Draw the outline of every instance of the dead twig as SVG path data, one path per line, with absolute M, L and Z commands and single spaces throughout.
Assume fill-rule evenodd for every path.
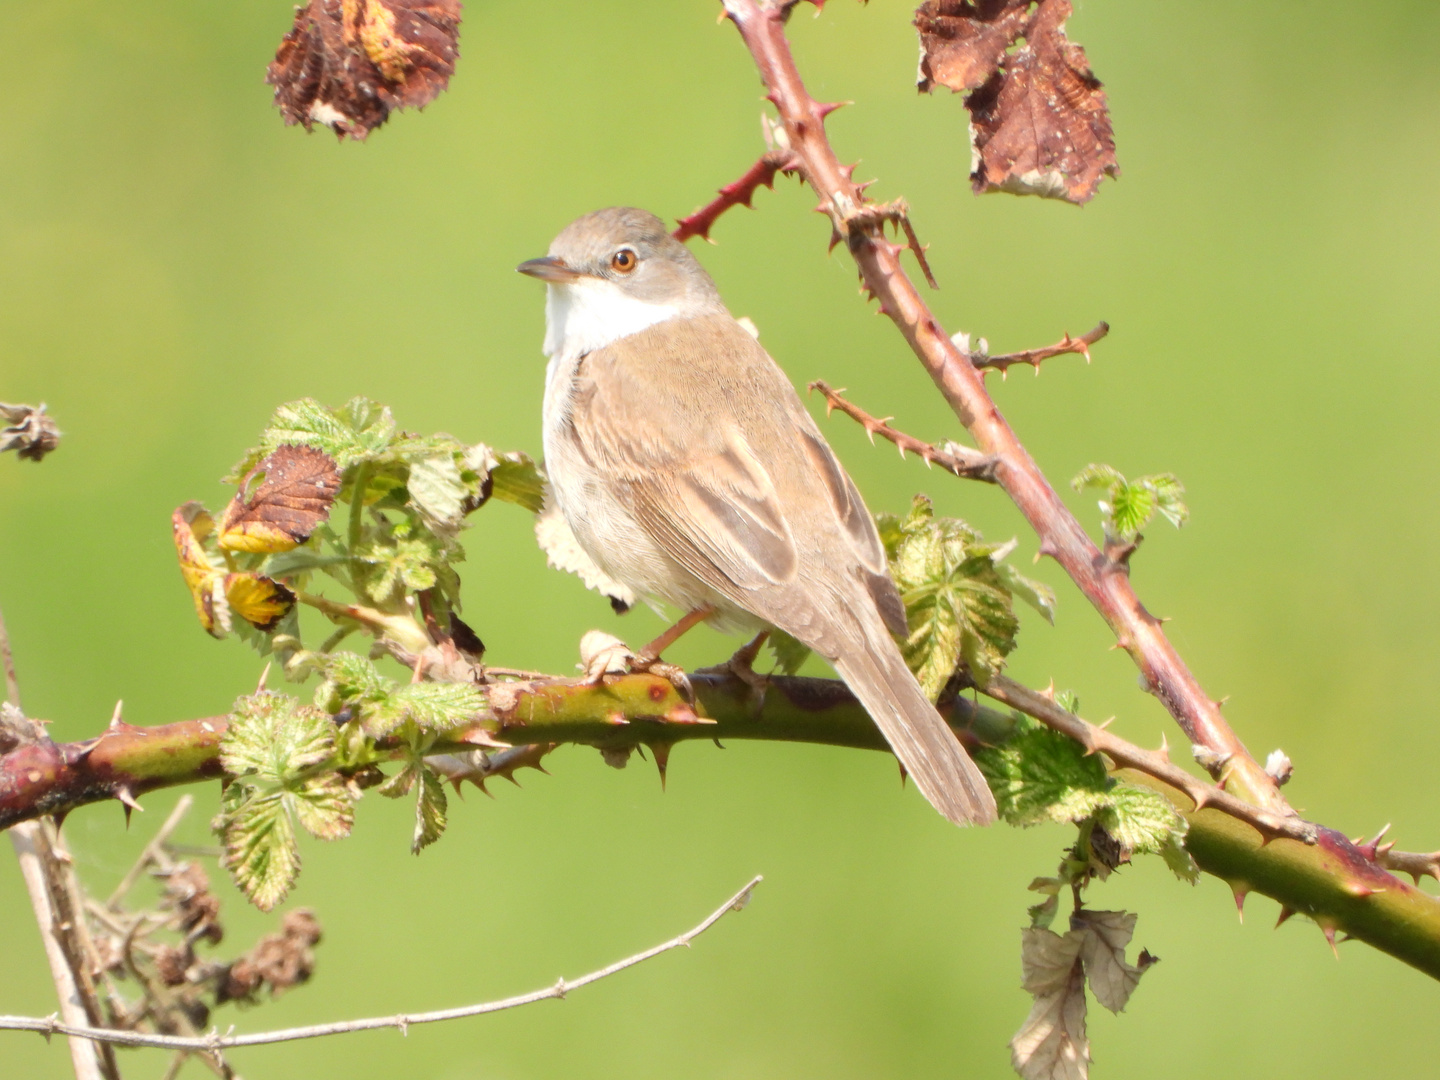
M 507 1010 L 545 1000 L 564 998 L 568 993 L 615 974 L 671 950 L 686 946 L 730 912 L 744 908 L 762 877 L 758 875 L 698 925 L 674 938 L 572 980 L 562 978 L 551 986 L 501 1000 L 429 1012 L 367 1018 L 242 1035 L 211 1033 L 199 1037 L 171 1036 L 71 1024 L 54 1017 L 0 1016 L 0 1030 L 35 1031 L 48 1037 L 58 1034 L 117 1045 L 158 1048 L 179 1051 L 213 1053 L 234 1048 L 272 1044 L 392 1027 L 405 1033 L 410 1026 L 453 1020 Z

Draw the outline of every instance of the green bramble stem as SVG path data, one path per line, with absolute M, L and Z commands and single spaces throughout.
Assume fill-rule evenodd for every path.
M 1190 824 L 1185 846 L 1203 871 L 1226 881 L 1236 893 L 1237 907 L 1243 907 L 1245 897 L 1252 892 L 1271 897 L 1282 905 L 1282 922 L 1292 914 L 1308 915 L 1331 940 L 1339 933 L 1364 942 L 1440 980 L 1440 899 L 1385 871 L 1374 863 L 1354 856 L 1355 847 L 1332 830 L 1322 828 L 1314 846 L 1281 837 L 1266 843 L 1254 828 L 1214 809 L 1187 810 L 1191 799 L 1161 781 L 1128 769 L 1117 773 L 1129 782 L 1156 790 L 1171 800 Z
M 693 710 L 667 681 L 648 675 L 631 675 L 594 687 L 572 682 L 493 684 L 488 688 L 496 718 L 450 734 L 433 752 L 468 748 L 487 736 L 517 745 L 572 742 L 611 748 L 702 739 L 763 739 L 884 750 L 884 741 L 863 710 L 838 681 L 775 677 L 758 709 L 748 687 L 731 677 L 692 675 L 697 701 Z M 1360 940 L 1440 979 L 1440 901 L 1364 860 L 1325 830 L 1314 846 L 1279 838 L 1264 844 L 1255 829 L 1211 808 L 1191 813 L 1188 797 L 1149 777 L 1125 769 L 1120 778 L 1165 794 L 1190 823 L 1186 846 L 1202 870 L 1228 881 L 1240 894 L 1260 893 L 1334 931 Z M 221 777 L 219 747 L 226 719 L 214 717 L 149 728 L 115 725 L 96 739 L 67 744 L 44 742 L 25 745 L 0 758 L 0 828 L 48 814 L 62 817 L 78 806 Z M 1011 716 L 961 698 L 948 705 L 947 717 L 967 744 L 997 745 L 1006 742 L 1016 723 Z

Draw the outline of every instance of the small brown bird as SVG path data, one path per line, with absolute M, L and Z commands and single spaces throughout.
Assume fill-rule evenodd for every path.
M 871 515 L 785 375 L 750 333 L 729 314 L 710 276 L 656 216 L 639 209 L 611 208 L 583 216 L 559 234 L 545 257 L 526 261 L 517 270 L 547 282 L 544 447 L 553 500 L 589 563 L 576 569 L 620 599 L 669 603 L 722 629 L 752 631 L 779 627 L 827 659 L 867 709 L 927 800 L 955 824 L 990 823 L 996 816 L 995 802 L 981 774 L 915 681 L 891 635 L 906 631 L 904 610 Z

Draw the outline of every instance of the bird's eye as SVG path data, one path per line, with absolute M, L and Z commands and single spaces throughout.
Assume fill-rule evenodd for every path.
M 613 255 L 611 261 L 611 268 L 622 274 L 627 274 L 633 271 L 638 263 L 638 258 L 633 250 L 626 248 L 622 248 Z

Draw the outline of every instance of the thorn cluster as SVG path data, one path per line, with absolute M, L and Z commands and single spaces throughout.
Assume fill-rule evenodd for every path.
M 877 434 L 896 445 L 902 458 L 909 452 L 921 458 L 928 466 L 937 465 L 958 477 L 995 483 L 998 459 L 949 441 L 941 449 L 891 427 L 888 422 L 892 417 L 875 418 L 843 397 L 844 391 L 832 388 L 821 379 L 809 383 L 809 391 L 819 391 L 827 400 L 827 416 L 836 409 L 860 423 L 873 443 Z
M 1089 347 L 1108 335 L 1111 326 L 1103 321 L 1089 332 L 1078 338 L 1073 338 L 1066 332 L 1060 341 L 1053 345 L 1035 349 L 993 356 L 989 355 L 982 349 L 973 353 L 962 347 L 975 367 L 983 372 L 998 370 L 1005 378 L 1009 368 L 1017 364 L 1029 364 L 1038 375 L 1041 362 L 1052 357 L 1072 353 L 1083 355 L 1087 364 L 1091 362 Z
M 760 186 L 773 190 L 776 173 L 792 174 L 798 171 L 800 165 L 794 154 L 786 148 L 778 147 L 768 151 L 737 180 L 718 189 L 718 197 L 686 217 L 678 219 L 676 228 L 672 233 L 675 239 L 683 241 L 696 236 L 710 241 L 709 233 L 715 222 L 725 211 L 736 205 L 751 207 L 754 194 Z

